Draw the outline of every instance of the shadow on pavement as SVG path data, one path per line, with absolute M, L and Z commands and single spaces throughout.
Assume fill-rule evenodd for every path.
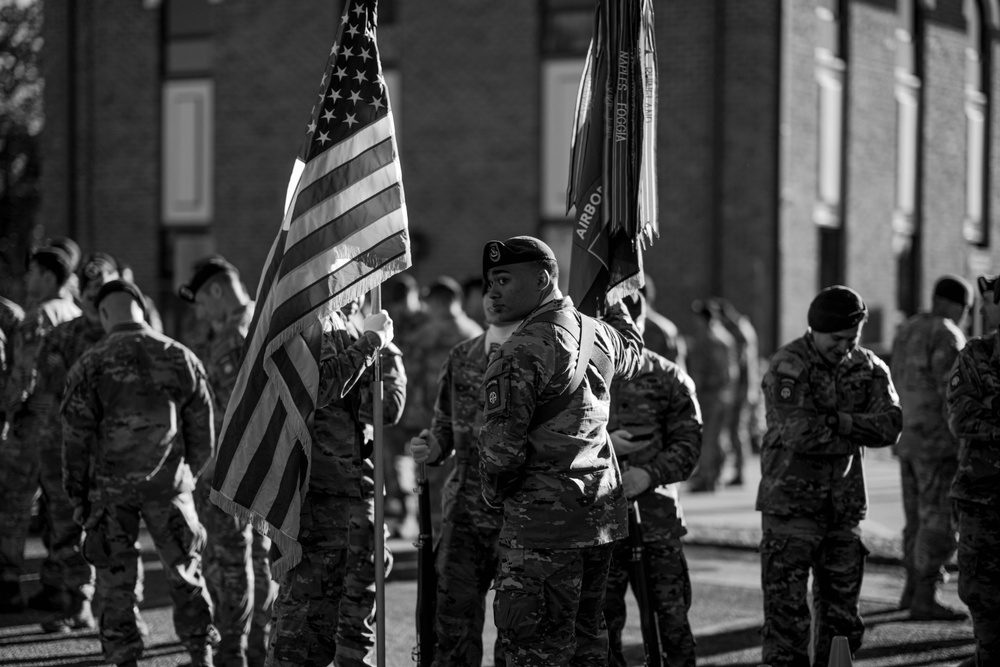
M 914 656 L 914 660 L 904 663 L 910 667 L 919 667 L 923 665 L 937 665 L 941 663 L 941 658 L 926 658 L 927 652 L 958 648 L 966 646 L 975 647 L 975 638 L 962 638 L 960 639 L 937 639 L 925 642 L 916 642 L 908 641 L 904 643 L 886 644 L 873 647 L 861 647 L 856 656 L 856 660 L 868 660 L 891 657 L 896 658 L 908 655 Z M 953 656 L 956 662 L 969 656 Z M 919 661 L 921 655 L 925 656 L 925 660 Z

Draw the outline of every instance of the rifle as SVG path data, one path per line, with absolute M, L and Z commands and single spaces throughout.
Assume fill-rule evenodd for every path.
M 652 593 L 647 584 L 641 517 L 637 500 L 629 500 L 628 516 L 629 541 L 631 550 L 631 583 L 639 608 L 645 658 L 644 667 L 661 667 L 661 649 L 659 640 L 658 623 L 653 601 Z M 623 468 L 627 470 L 627 463 L 623 463 Z
M 413 656 L 418 667 L 430 667 L 433 661 L 435 644 L 436 588 L 437 582 L 431 518 L 431 502 L 425 463 L 420 463 L 418 468 L 416 493 L 418 497 L 419 529 L 418 536 L 414 545 L 417 549 L 418 565 L 418 582 L 416 612 L 416 623 L 417 643 Z

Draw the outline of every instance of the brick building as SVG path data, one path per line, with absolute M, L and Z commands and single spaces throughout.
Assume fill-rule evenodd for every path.
M 989 270 L 996 253 L 994 166 L 998 158 L 995 59 L 1000 13 L 996 0 L 676 0 L 655 6 L 660 75 L 659 124 L 660 238 L 645 258 L 657 286 L 659 308 L 687 330 L 690 300 L 714 294 L 724 295 L 755 320 L 765 351 L 802 333 L 808 302 L 820 286 L 844 281 L 863 293 L 874 314 L 865 336 L 876 347 L 886 345 L 901 314 L 929 305 L 929 285 L 943 271 L 971 275 Z M 340 0 L 101 0 L 50 2 L 45 4 L 45 129 L 42 215 L 47 233 L 74 235 L 84 248 L 110 251 L 132 263 L 139 282 L 159 298 L 171 327 L 178 305 L 171 294 L 197 258 L 214 249 L 239 265 L 252 289 L 280 220 L 287 180 L 340 13 Z M 593 21 L 593 0 L 381 0 L 378 39 L 396 118 L 418 281 L 444 273 L 460 278 L 478 273 L 482 244 L 487 240 L 529 232 L 544 237 L 568 259 L 570 227 L 562 211 L 573 104 Z

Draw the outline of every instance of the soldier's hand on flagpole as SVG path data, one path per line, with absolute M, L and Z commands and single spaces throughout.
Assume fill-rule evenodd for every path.
M 651 481 L 651 475 L 645 470 L 638 467 L 632 467 L 625 471 L 622 476 L 624 491 L 627 498 L 631 499 L 639 495 L 649 488 Z
M 384 309 L 365 317 L 364 324 L 364 332 L 374 332 L 380 339 L 380 347 L 384 348 L 393 340 L 394 332 L 392 320 Z
M 432 464 L 440 459 L 441 455 L 441 449 L 440 444 L 434 435 L 427 429 L 423 429 L 419 435 L 412 438 L 409 443 L 410 451 L 411 455 L 416 463 L 428 463 Z

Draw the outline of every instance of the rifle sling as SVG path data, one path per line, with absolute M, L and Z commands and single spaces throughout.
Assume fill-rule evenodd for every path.
M 560 395 L 536 407 L 528 428 L 529 432 L 555 417 L 567 407 L 573 395 L 581 385 L 585 376 L 590 362 L 593 361 L 606 381 L 610 381 L 613 371 L 610 359 L 595 345 L 596 337 L 596 321 L 592 318 L 580 313 L 580 335 L 578 356 L 574 375 L 569 384 Z M 564 313 L 550 312 L 534 318 L 531 322 L 542 322 L 562 327 L 572 334 L 569 324 L 570 317 Z

